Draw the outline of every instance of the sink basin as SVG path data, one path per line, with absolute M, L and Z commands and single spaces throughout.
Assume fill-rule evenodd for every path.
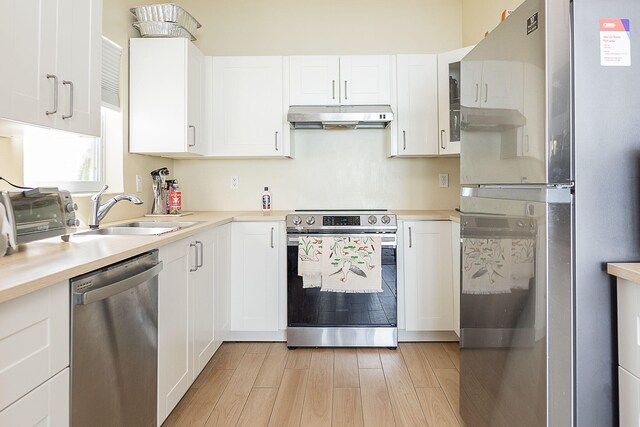
M 172 227 L 155 227 L 151 228 L 133 227 L 128 227 L 114 226 L 112 227 L 102 228 L 74 234 L 74 236 L 83 236 L 106 235 L 144 235 L 151 236 L 163 234 L 178 230 L 178 228 Z
M 173 229 L 178 228 L 186 228 L 190 227 L 199 223 L 198 221 L 184 222 L 171 222 L 149 221 L 138 221 L 129 223 L 121 224 L 113 227 L 141 228 L 171 228 Z M 110 226 L 106 228 L 111 228 Z

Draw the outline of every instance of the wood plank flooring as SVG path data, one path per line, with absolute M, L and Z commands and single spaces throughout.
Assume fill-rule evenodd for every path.
M 451 427 L 463 426 L 459 412 L 459 352 L 457 343 L 400 343 L 398 350 L 378 349 L 305 349 L 289 350 L 284 343 L 224 343 L 209 362 L 190 389 L 164 423 L 164 427 L 183 426 L 201 427 L 226 426 L 283 426 L 370 427 L 408 426 Z

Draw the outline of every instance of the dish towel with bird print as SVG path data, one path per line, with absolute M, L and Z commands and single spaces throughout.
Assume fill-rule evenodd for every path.
M 322 265 L 321 261 L 323 245 L 322 244 L 322 239 L 311 236 L 300 236 L 298 246 L 298 275 L 303 278 L 303 288 L 317 288 L 321 287 L 322 279 L 321 281 Z
M 322 268 L 322 282 L 321 291 L 352 293 L 371 293 L 382 292 L 381 245 L 381 239 L 377 237 L 352 237 L 325 237 L 323 245 Z
M 463 264 L 462 268 L 463 280 L 462 294 L 490 294 L 511 293 L 511 289 L 528 289 L 530 279 L 534 277 L 534 251 L 535 241 L 531 239 L 465 239 L 463 246 Z

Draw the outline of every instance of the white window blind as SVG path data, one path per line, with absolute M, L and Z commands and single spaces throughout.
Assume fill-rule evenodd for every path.
M 102 80 L 101 84 L 102 100 L 106 105 L 120 109 L 120 71 L 122 52 L 122 48 L 104 37 L 102 39 Z

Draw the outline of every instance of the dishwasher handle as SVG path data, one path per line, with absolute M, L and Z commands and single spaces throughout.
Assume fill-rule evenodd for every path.
M 109 285 L 93 290 L 82 293 L 74 293 L 74 305 L 84 305 L 93 303 L 102 300 L 120 293 L 137 286 L 157 276 L 163 267 L 162 261 L 152 264 L 151 268 L 143 271 L 135 275 Z

